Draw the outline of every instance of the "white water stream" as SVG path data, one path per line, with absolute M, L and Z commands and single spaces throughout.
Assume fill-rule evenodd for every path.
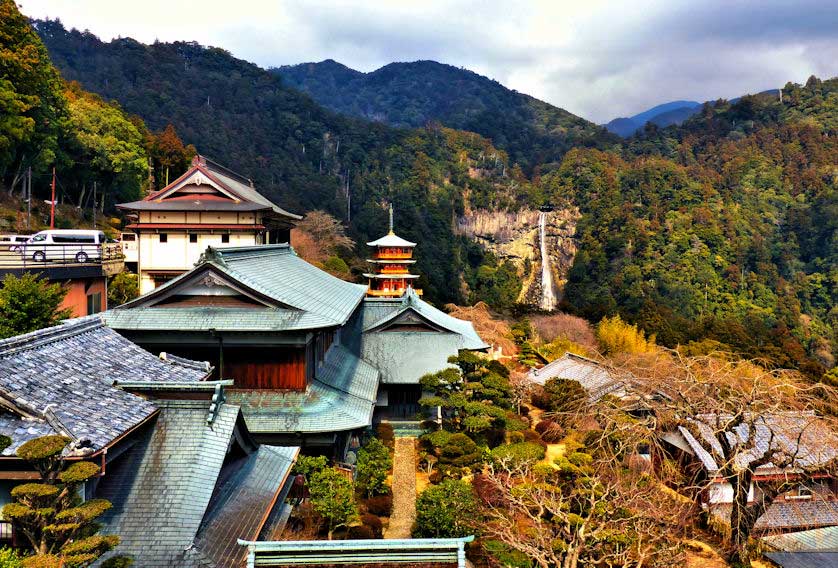
M 541 275 L 542 290 L 540 304 L 540 308 L 544 310 L 551 311 L 556 308 L 556 298 L 554 290 L 552 274 L 550 267 L 550 261 L 546 241 L 546 224 L 547 212 L 540 212 L 539 216 L 540 234 Z

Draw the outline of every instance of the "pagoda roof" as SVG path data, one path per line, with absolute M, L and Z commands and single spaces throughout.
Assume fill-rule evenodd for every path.
M 392 231 L 385 236 L 374 241 L 366 243 L 368 246 L 375 247 L 415 247 L 416 243 L 408 241 L 398 236 Z
M 377 274 L 365 273 L 364 276 L 369 278 L 378 279 L 414 279 L 419 278 L 419 275 L 410 274 L 408 273 L 382 274 Z
M 290 331 L 339 326 L 344 324 L 356 310 L 367 290 L 366 286 L 343 281 L 310 264 L 298 256 L 288 244 L 214 249 L 208 246 L 196 267 L 137 299 L 102 314 L 109 326 L 122 330 L 204 330 L 213 328 L 222 331 Z M 199 305 L 174 305 L 165 303 L 168 299 L 183 294 L 213 296 L 223 289 L 246 298 L 254 307 L 226 307 Z
M 202 156 L 196 156 L 188 170 L 170 184 L 140 201 L 119 204 L 117 208 L 142 211 L 149 210 L 182 211 L 249 211 L 268 210 L 288 220 L 301 220 L 302 216 L 288 212 L 257 191 L 253 186 L 251 181 Z

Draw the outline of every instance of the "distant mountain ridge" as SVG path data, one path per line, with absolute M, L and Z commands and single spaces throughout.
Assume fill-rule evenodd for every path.
M 498 82 L 468 70 L 429 60 L 391 63 L 369 73 L 360 72 L 328 58 L 320 63 L 304 63 L 271 69 L 289 86 L 307 93 L 319 103 L 336 112 L 402 127 L 420 127 L 434 121 L 448 127 L 475 132 L 491 139 L 495 146 L 507 151 L 512 161 L 529 170 L 541 164 L 558 162 L 566 151 L 574 146 L 606 148 L 619 141 L 603 128 L 558 107 L 505 87 Z
M 703 104 L 696 101 L 678 100 L 657 105 L 633 116 L 616 118 L 604 125 L 607 130 L 624 138 L 632 135 L 645 126 L 648 121 L 662 128 L 673 125 L 679 125 L 700 111 Z M 757 93 L 756 96 L 769 95 L 776 96 L 780 93 L 778 89 L 771 89 Z M 736 103 L 742 97 L 737 97 L 730 100 L 731 103 Z
M 633 116 L 616 118 L 607 123 L 605 127 L 608 131 L 623 137 L 630 136 L 640 129 L 649 121 L 662 127 L 681 123 L 700 110 L 701 103 L 694 101 L 678 100 L 657 105 Z

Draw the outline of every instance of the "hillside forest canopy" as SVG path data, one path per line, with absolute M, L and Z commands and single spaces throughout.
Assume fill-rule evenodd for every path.
M 541 208 L 578 208 L 577 247 L 560 308 L 593 321 L 616 314 L 654 336 L 661 346 L 681 346 L 694 354 L 728 350 L 773 366 L 797 368 L 816 378 L 835 365 L 838 348 L 838 153 L 835 140 L 838 105 L 838 78 L 786 85 L 781 96 L 759 95 L 709 103 L 680 126 L 648 126 L 623 142 L 606 136 L 593 142 L 558 144 L 549 156 L 543 152 L 543 138 L 515 139 L 511 130 L 520 127 L 520 114 L 495 86 L 481 99 L 481 89 L 468 91 L 495 120 L 480 134 L 457 128 L 479 129 L 419 101 L 423 124 L 399 119 L 400 127 L 338 114 L 289 86 L 287 75 L 258 68 L 219 49 L 186 42 L 142 44 L 126 37 L 105 43 L 86 31 L 68 30 L 58 21 L 28 22 L 11 0 L 1 0 L 4 68 L 0 72 L 0 176 L 6 192 L 20 196 L 24 172 L 32 166 L 36 198 L 46 198 L 52 166 L 59 172 L 62 200 L 81 206 L 90 205 L 90 187 L 95 180 L 110 212 L 116 202 L 137 198 L 183 170 L 196 150 L 250 176 L 263 193 L 296 213 L 322 209 L 342 221 L 356 244 L 379 237 L 387 224 L 387 205 L 394 203 L 400 235 L 419 244 L 417 271 L 427 299 L 438 304 L 488 302 L 493 309 L 516 314 L 523 308 L 515 304 L 522 283 L 513 266 L 455 231 L 457 218 L 476 210 L 511 211 Z M 358 274 L 365 249 L 341 247 L 342 260 Z M 443 73 L 468 72 L 445 67 Z

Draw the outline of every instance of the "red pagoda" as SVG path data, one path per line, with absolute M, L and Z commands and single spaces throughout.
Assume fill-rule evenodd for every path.
M 406 240 L 396 235 L 393 230 L 393 209 L 391 204 L 389 214 L 389 231 L 387 235 L 374 241 L 366 243 L 367 245 L 374 248 L 372 258 L 367 260 L 371 265 L 371 273 L 364 274 L 369 280 L 367 295 L 371 297 L 384 298 L 401 297 L 411 286 L 411 281 L 417 279 L 418 275 L 410 274 L 408 266 L 416 262 L 413 258 L 413 249 L 417 244 Z M 422 290 L 414 290 L 417 294 L 422 295 Z

